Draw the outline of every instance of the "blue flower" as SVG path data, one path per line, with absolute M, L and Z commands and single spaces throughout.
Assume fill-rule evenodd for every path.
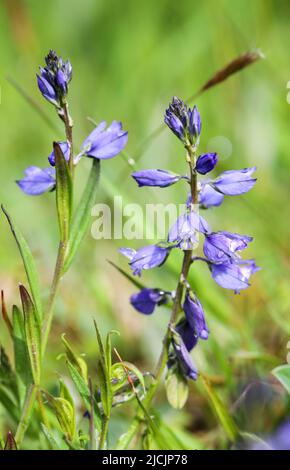
M 54 105 L 56 106 L 58 105 L 58 101 L 57 94 L 54 88 L 46 78 L 45 79 L 45 75 L 42 71 L 41 76 L 37 75 L 37 81 L 39 89 L 44 98 Z
M 213 278 L 217 284 L 224 288 L 233 290 L 237 293 L 249 287 L 250 286 L 249 281 L 251 275 L 260 269 L 255 263 L 255 261 L 251 259 L 252 260 L 240 260 L 237 262 L 231 263 L 219 264 L 209 263 L 209 267 Z
M 198 298 L 196 296 L 193 299 L 190 293 L 191 292 L 187 292 L 185 298 L 184 305 L 183 303 L 183 308 L 187 321 L 195 335 L 200 338 L 205 340 L 208 339 L 209 331 L 205 319 L 203 308 Z
M 160 266 L 165 262 L 171 248 L 165 246 L 155 245 L 148 245 L 136 251 L 132 249 L 124 248 L 119 249 L 120 252 L 130 259 L 130 266 L 134 275 L 141 276 L 142 270 L 146 270 L 151 269 L 155 267 Z
M 89 158 L 90 157 L 101 159 L 109 159 L 114 157 L 122 151 L 126 144 L 128 139 L 128 132 L 123 130 L 121 122 L 113 121 L 110 126 L 106 130 L 106 122 L 102 121 L 90 134 L 83 143 L 82 148 L 82 154 L 86 154 Z
M 217 154 L 215 153 L 206 153 L 208 154 L 203 154 L 198 157 L 196 164 L 196 171 L 201 174 L 203 175 L 213 170 L 217 163 L 218 159 Z
M 190 324 L 186 318 L 183 318 L 183 319 L 179 321 L 175 328 L 176 331 L 178 332 L 182 339 L 186 347 L 189 352 L 195 347 L 198 341 L 198 336 L 197 336 L 195 331 Z
M 214 206 L 220 206 L 222 203 L 224 199 L 224 195 L 217 191 L 207 182 L 203 182 L 202 184 L 201 182 L 201 188 L 199 194 L 199 203 L 201 207 L 207 209 Z M 190 195 L 190 199 L 191 201 L 191 197 Z
M 173 97 L 172 101 L 169 106 L 165 113 L 164 121 L 167 125 L 178 138 L 185 144 L 193 144 L 195 140 L 197 140 L 200 134 L 201 130 L 201 121 L 199 113 L 196 107 L 191 110 L 183 101 L 176 97 Z
M 206 233 L 210 233 L 210 228 L 206 220 L 194 211 L 190 211 L 183 214 L 179 217 L 175 223 L 171 228 L 168 235 L 168 242 L 173 243 L 178 247 L 183 250 L 190 250 L 196 247 L 198 243 L 198 232 Z
M 175 329 L 172 336 L 172 343 L 174 354 L 169 356 L 169 360 L 168 365 L 169 368 L 177 364 L 179 366 L 180 370 L 184 376 L 193 380 L 197 380 L 198 372 L 195 366 L 187 348 L 182 338 Z
M 164 304 L 168 299 L 168 293 L 165 292 L 159 289 L 144 288 L 139 293 L 135 293 L 131 296 L 130 301 L 134 308 L 138 311 L 144 314 L 152 314 L 156 306 Z
M 146 186 L 168 187 L 174 184 L 182 178 L 186 178 L 177 174 L 165 170 L 157 169 L 150 169 L 146 170 L 143 170 L 132 173 L 132 176 L 138 184 L 139 187 Z
M 218 178 L 211 182 L 212 186 L 218 191 L 223 194 L 232 196 L 237 195 L 243 194 L 249 191 L 253 187 L 256 182 L 256 178 L 252 178 L 252 175 L 256 169 L 256 166 L 251 168 L 247 168 L 240 170 L 232 170 L 226 171 L 219 176 Z
M 46 99 L 57 107 L 61 106 L 68 92 L 68 85 L 71 80 L 72 76 L 72 67 L 69 61 L 64 62 L 61 57 L 58 57 L 56 53 L 51 50 L 45 59 L 46 65 L 44 68 L 40 67 L 40 75 L 37 75 L 37 80 L 38 86 L 40 91 L 44 97 Z
M 62 142 L 58 142 L 58 144 L 60 147 L 66 160 L 69 161 L 70 155 L 70 146 L 68 142 L 66 141 Z M 49 162 L 52 166 L 55 166 L 55 158 L 54 151 L 52 151 L 48 158 Z
M 206 235 L 203 249 L 205 255 L 210 262 L 218 264 L 227 263 L 228 261 L 235 260 L 239 258 L 238 252 L 243 250 L 247 247 L 248 243 L 252 241 L 254 238 L 244 235 L 242 235 L 225 231 L 219 231 L 221 232 L 211 233 Z
M 16 182 L 23 192 L 29 195 L 39 195 L 45 192 L 53 190 L 55 187 L 56 182 L 55 177 L 55 169 L 49 168 L 42 169 L 35 166 L 29 166 L 25 171 L 25 177 L 21 180 L 16 181 Z

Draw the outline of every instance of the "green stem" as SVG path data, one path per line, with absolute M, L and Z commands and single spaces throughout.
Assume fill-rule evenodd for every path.
M 41 346 L 42 348 L 42 363 L 44 357 L 51 328 L 54 312 L 55 301 L 59 286 L 62 277 L 66 253 L 68 244 L 68 240 L 66 239 L 60 241 L 59 245 L 58 252 L 50 293 L 47 309 L 42 330 Z M 30 420 L 30 418 L 33 408 L 36 396 L 37 388 L 35 384 L 31 384 L 28 390 L 25 400 L 20 421 L 18 425 L 16 433 L 17 439 L 17 444 L 20 445 L 23 439 Z M 72 129 L 73 125 L 72 120 L 69 114 L 67 102 L 63 104 L 63 119 L 67 139 L 70 145 L 70 168 L 72 179 L 73 177 L 74 164 L 73 157 L 73 142 Z
M 46 316 L 44 322 L 42 333 L 42 356 L 44 357 L 48 339 L 50 332 L 54 311 L 54 307 L 57 293 L 60 281 L 62 277 L 62 273 L 65 260 L 66 253 L 67 247 L 67 242 L 60 242 L 58 252 L 54 275 L 51 287 Z
M 106 446 L 107 435 L 108 433 L 109 420 L 109 416 L 104 415 L 102 421 L 102 425 L 100 437 L 99 446 L 99 450 L 104 450 Z
M 15 440 L 18 448 L 22 441 L 28 425 L 29 423 L 30 416 L 33 408 L 37 392 L 37 388 L 35 384 L 31 384 L 28 389 L 24 404 L 20 421 L 18 425 L 17 430 L 15 436 Z

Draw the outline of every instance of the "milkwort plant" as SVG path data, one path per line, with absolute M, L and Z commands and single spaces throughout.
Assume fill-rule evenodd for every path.
M 162 351 L 155 374 L 142 374 L 135 365 L 122 360 L 115 348 L 116 363 L 112 361 L 111 342 L 112 330 L 103 342 L 96 322 L 97 352 L 97 371 L 96 384 L 91 380 L 85 359 L 76 352 L 63 334 L 62 338 L 69 375 L 82 401 L 85 412 L 82 420 L 77 423 L 76 403 L 64 380 L 60 377 L 58 397 L 53 395 L 42 386 L 45 369 L 45 354 L 55 308 L 55 302 L 61 279 L 70 267 L 89 225 L 91 210 L 95 203 L 101 161 L 112 158 L 124 150 L 128 137 L 120 122 L 113 121 L 108 127 L 103 120 L 83 142 L 79 152 L 75 153 L 73 142 L 73 122 L 69 112 L 68 99 L 69 86 L 72 78 L 72 65 L 50 50 L 37 77 L 38 88 L 45 99 L 52 104 L 64 125 L 65 139 L 61 142 L 54 142 L 46 167 L 29 166 L 17 184 L 24 193 L 32 196 L 50 192 L 55 195 L 60 238 L 57 258 L 48 301 L 44 303 L 34 259 L 26 240 L 6 209 L 2 207 L 22 257 L 29 288 L 19 285 L 21 306 L 13 305 L 11 319 L 2 293 L 2 315 L 12 339 L 14 352 L 14 368 L 2 345 L 0 353 L 0 401 L 8 415 L 8 433 L 0 439 L 0 447 L 7 450 L 23 448 L 23 440 L 26 434 L 37 436 L 39 440 L 37 447 L 55 449 L 103 449 L 108 447 L 108 429 L 112 408 L 134 399 L 137 404 L 137 413 L 127 431 L 120 436 L 116 445 L 117 449 L 126 449 L 136 437 L 141 439 L 143 448 L 167 449 L 170 433 L 171 449 L 184 448 L 151 407 L 164 371 L 168 369 L 166 383 L 168 399 L 173 406 L 180 409 L 188 397 L 188 379 L 196 380 L 199 374 L 192 361 L 190 353 L 200 339 L 206 340 L 210 334 L 201 303 L 188 281 L 189 269 L 198 261 L 206 263 L 214 280 L 223 287 L 237 292 L 248 287 L 251 274 L 258 269 L 253 260 L 242 260 L 238 254 L 252 241 L 250 237 L 227 232 L 212 232 L 206 220 L 199 214 L 199 210 L 221 205 L 225 195 L 240 195 L 251 189 L 256 180 L 252 177 L 254 169 L 226 171 L 217 178 L 198 181 L 198 175 L 206 175 L 215 167 L 218 157 L 213 153 L 197 155 L 201 131 L 201 120 L 196 107 L 189 109 L 181 100 L 174 98 L 165 114 L 165 122 L 183 144 L 189 169 L 189 175 L 180 175 L 160 169 L 137 171 L 132 174 L 139 186 L 169 187 L 183 179 L 190 187 L 186 213 L 180 216 L 163 242 L 145 247 L 137 251 L 128 248 L 120 250 L 129 258 L 133 274 L 140 276 L 144 270 L 163 265 L 174 248 L 183 251 L 183 264 L 175 293 L 157 288 L 145 288 L 135 279 L 135 284 L 141 289 L 131 297 L 131 304 L 141 313 L 151 315 L 158 305 L 166 304 L 173 312 L 164 338 Z M 251 51 L 237 58 L 217 73 L 200 89 L 199 94 L 227 79 L 231 75 L 262 58 L 260 53 Z M 92 165 L 86 186 L 75 210 L 73 202 L 76 190 L 74 182 L 76 167 L 85 158 L 91 158 Z M 235 426 L 218 403 L 210 384 L 206 385 L 225 422 L 229 438 L 235 441 Z M 199 234 L 204 235 L 204 257 L 196 256 L 194 251 L 198 244 Z M 148 386 L 146 375 L 151 379 Z
M 189 185 L 190 191 L 187 200 L 187 211 L 178 218 L 169 231 L 167 240 L 135 250 L 121 247 L 120 252 L 129 259 L 129 264 L 134 275 L 141 276 L 143 270 L 151 269 L 163 265 L 174 248 L 183 251 L 183 259 L 176 290 L 171 292 L 154 287 L 144 288 L 132 295 L 130 300 L 133 307 L 142 314 L 149 315 L 160 305 L 172 302 L 172 311 L 166 334 L 163 341 L 163 347 L 155 375 L 156 379 L 144 402 L 149 406 L 164 370 L 167 365 L 166 388 L 169 402 L 176 408 L 182 408 L 188 398 L 188 380 L 196 380 L 199 376 L 190 354 L 193 348 L 197 346 L 199 340 L 207 340 L 209 336 L 209 329 L 201 302 L 188 281 L 189 270 L 198 262 L 206 263 L 213 280 L 223 288 L 232 290 L 236 293 L 248 288 L 251 275 L 259 269 L 253 259 L 242 259 L 240 254 L 252 240 L 250 236 L 224 231 L 212 231 L 206 219 L 200 215 L 199 209 L 208 209 L 222 204 L 225 196 L 234 196 L 246 193 L 254 186 L 256 180 L 253 176 L 256 167 L 225 171 L 216 178 L 199 180 L 198 176 L 208 175 L 215 167 L 218 161 L 217 153 L 198 154 L 202 124 L 200 115 L 195 105 L 191 110 L 180 98 L 174 97 L 165 113 L 164 122 L 180 141 L 185 149 L 185 160 L 189 169 L 188 175 L 180 175 L 160 169 L 149 169 L 135 172 L 131 175 L 140 187 L 147 186 L 164 188 L 183 180 Z M 198 245 L 199 234 L 204 237 L 203 248 L 204 256 L 196 256 L 195 251 Z
M 100 379 L 96 387 L 91 384 L 84 359 L 75 353 L 65 337 L 62 338 L 66 352 L 66 357 L 70 375 L 80 394 L 89 415 L 90 425 L 89 439 L 81 433 L 76 434 L 75 404 L 64 382 L 60 379 L 60 390 L 59 397 L 54 397 L 42 388 L 42 379 L 45 368 L 45 354 L 53 318 L 56 297 L 62 277 L 68 270 L 75 256 L 89 225 L 91 209 L 95 203 L 101 160 L 111 159 L 120 153 L 127 143 L 128 132 L 123 130 L 121 122 L 113 121 L 108 127 L 105 121 L 100 122 L 83 142 L 79 152 L 75 155 L 73 141 L 73 122 L 69 112 L 68 95 L 70 83 L 72 79 L 72 67 L 70 61 L 65 61 L 51 50 L 45 58 L 45 64 L 37 75 L 37 82 L 40 93 L 55 109 L 64 126 L 65 138 L 62 142 L 54 142 L 46 167 L 29 166 L 25 171 L 24 178 L 17 180 L 18 186 L 26 195 L 36 196 L 50 191 L 55 197 L 60 239 L 57 258 L 48 301 L 44 308 L 40 285 L 34 259 L 27 243 L 6 209 L 2 207 L 18 246 L 25 268 L 29 289 L 20 284 L 21 307 L 13 305 L 11 321 L 6 307 L 4 295 L 2 291 L 2 314 L 12 339 L 14 347 L 14 371 L 3 348 L 1 346 L 0 375 L 0 401 L 14 422 L 18 424 L 15 432 L 9 431 L 7 439 L 0 439 L 0 446 L 7 449 L 20 448 L 27 429 L 30 423 L 35 404 L 38 403 L 38 415 L 50 448 L 95 448 L 98 442 L 100 449 L 106 445 L 107 428 L 111 407 L 132 397 L 139 386 L 144 389 L 143 375 L 134 366 L 121 360 L 112 365 L 110 333 L 104 346 L 96 326 L 98 348 L 99 374 Z M 74 211 L 74 177 L 77 165 L 85 158 L 90 158 L 92 162 L 90 174 L 78 206 Z M 49 404 L 60 426 L 64 438 L 57 443 L 54 435 L 49 432 L 50 422 L 44 401 Z

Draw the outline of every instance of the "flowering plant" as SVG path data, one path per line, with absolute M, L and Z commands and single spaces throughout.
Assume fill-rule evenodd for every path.
M 225 195 L 235 196 L 246 193 L 254 186 L 256 179 L 252 176 L 256 167 L 226 171 L 214 179 L 198 180 L 198 175 L 206 175 L 214 169 L 218 161 L 217 153 L 208 153 L 197 156 L 202 126 L 200 115 L 195 105 L 191 110 L 180 98 L 174 97 L 165 113 L 164 121 L 172 132 L 178 137 L 185 149 L 185 159 L 189 169 L 189 175 L 179 175 L 160 169 L 151 169 L 134 172 L 132 176 L 139 186 L 155 186 L 163 188 L 175 184 L 182 179 L 189 185 L 190 190 L 187 200 L 187 210 L 177 220 L 170 230 L 166 241 L 155 245 L 146 246 L 136 251 L 129 248 L 121 248 L 120 252 L 128 258 L 133 274 L 141 276 L 142 271 L 163 265 L 173 249 L 183 250 L 183 261 L 176 289 L 173 293 L 156 288 L 144 288 L 131 296 L 131 303 L 136 310 L 146 315 L 152 314 L 156 306 L 169 302 L 173 303 L 171 315 L 165 338 L 156 376 L 161 376 L 166 363 L 168 369 L 166 381 L 168 399 L 173 406 L 180 408 L 184 405 L 188 395 L 187 379 L 197 380 L 198 372 L 189 353 L 197 344 L 199 339 L 208 340 L 209 332 L 202 304 L 188 282 L 189 269 L 198 261 L 206 263 L 214 281 L 223 288 L 230 289 L 237 293 L 248 287 L 251 275 L 259 269 L 253 259 L 243 260 L 240 254 L 253 239 L 248 236 L 224 231 L 212 232 L 208 223 L 199 213 L 199 209 L 206 209 L 222 204 Z M 193 255 L 199 241 L 199 233 L 204 236 L 203 252 L 205 257 Z
M 169 403 L 176 408 L 182 408 L 188 398 L 188 382 L 203 374 L 197 370 L 190 354 L 200 341 L 209 339 L 210 330 L 201 302 L 191 287 L 188 278 L 190 269 L 198 262 L 206 263 L 213 280 L 222 287 L 238 293 L 249 286 L 250 277 L 258 268 L 252 259 L 242 259 L 240 254 L 252 240 L 250 236 L 224 231 L 213 232 L 200 211 L 222 204 L 225 196 L 233 196 L 247 193 L 255 185 L 254 168 L 226 171 L 216 178 L 199 180 L 199 176 L 208 175 L 217 165 L 218 157 L 216 153 L 198 154 L 201 132 L 201 118 L 196 106 L 190 108 L 180 99 L 174 97 L 165 113 L 164 122 L 180 141 L 185 150 L 185 161 L 189 170 L 188 174 L 180 175 L 164 169 L 135 170 L 132 175 L 139 187 L 150 186 L 164 188 L 182 182 L 189 186 L 186 209 L 170 229 L 166 240 L 139 249 L 121 248 L 121 253 L 127 257 L 134 276 L 141 276 L 142 272 L 165 264 L 173 249 L 183 252 L 183 260 L 175 292 L 155 287 L 145 287 L 128 275 L 140 289 L 131 296 L 131 304 L 139 313 L 151 315 L 159 305 L 165 305 L 171 309 L 171 315 L 163 341 L 162 350 L 155 373 L 141 373 L 134 364 L 123 360 L 115 348 L 116 363 L 112 359 L 111 330 L 104 341 L 95 322 L 97 342 L 97 372 L 96 384 L 92 381 L 86 361 L 74 348 L 63 334 L 62 339 L 69 375 L 81 399 L 86 424 L 78 428 L 76 400 L 64 380 L 60 378 L 58 395 L 43 388 L 43 377 L 46 369 L 45 356 L 55 310 L 55 303 L 61 280 L 70 267 L 88 228 L 92 208 L 95 202 L 101 161 L 113 158 L 122 152 L 127 143 L 128 135 L 119 121 L 113 121 L 108 127 L 104 120 L 95 127 L 76 152 L 73 137 L 73 122 L 69 109 L 69 89 L 72 78 L 72 67 L 69 61 L 65 61 L 53 51 L 49 51 L 37 77 L 39 92 L 55 109 L 64 126 L 64 140 L 53 143 L 53 148 L 48 151 L 48 163 L 43 167 L 29 166 L 17 184 L 26 195 L 35 196 L 48 192 L 55 197 L 59 234 L 59 246 L 48 300 L 45 304 L 33 255 L 25 239 L 6 208 L 2 207 L 20 252 L 27 277 L 27 287 L 21 284 L 19 288 L 21 306 L 13 304 L 11 320 L 2 291 L 2 314 L 12 340 L 14 352 L 14 368 L 2 346 L 0 361 L 0 401 L 16 426 L 13 432 L 9 430 L 6 436 L 0 439 L 0 447 L 7 449 L 21 448 L 25 437 L 34 425 L 37 433 L 41 430 L 49 449 L 104 449 L 108 447 L 108 428 L 113 408 L 135 399 L 138 409 L 128 430 L 120 436 L 116 445 L 118 449 L 127 449 L 139 429 L 142 428 L 142 447 L 151 448 L 151 438 L 163 449 L 167 446 L 158 428 L 158 415 L 150 408 L 166 367 L 166 389 Z M 90 173 L 78 206 L 74 208 L 75 174 L 80 161 L 90 158 L 92 163 Z M 256 55 L 245 55 L 224 70 L 229 75 L 258 59 Z M 225 74 L 220 73 L 204 86 L 204 90 L 225 79 Z M 236 436 L 234 425 L 227 416 L 228 435 L 233 441 Z M 200 236 L 204 238 L 202 257 L 197 254 Z M 30 417 L 37 412 L 36 426 Z

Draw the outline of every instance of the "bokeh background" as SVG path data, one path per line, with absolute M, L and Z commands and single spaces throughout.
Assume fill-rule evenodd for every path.
M 64 139 L 63 129 L 53 109 L 40 95 L 36 85 L 35 74 L 47 51 L 52 48 L 72 62 L 74 74 L 70 89 L 70 106 L 75 125 L 74 132 L 77 147 L 91 130 L 88 115 L 97 121 L 119 119 L 129 131 L 128 156 L 135 158 L 143 141 L 163 120 L 163 113 L 173 95 L 185 98 L 192 95 L 213 73 L 242 52 L 259 47 L 267 57 L 201 96 L 197 101 L 203 122 L 201 150 L 219 151 L 220 162 L 216 172 L 256 165 L 258 181 L 253 191 L 243 197 L 227 198 L 222 206 L 205 215 L 213 227 L 252 235 L 255 240 L 249 250 L 249 256 L 255 257 L 262 270 L 254 276 L 252 287 L 238 296 L 216 286 L 204 266 L 193 269 L 189 280 L 204 305 L 211 333 L 208 341 L 200 343 L 193 355 L 199 369 L 211 377 L 218 393 L 242 430 L 262 435 L 272 432 L 290 413 L 289 399 L 270 373 L 274 366 L 286 363 L 287 343 L 290 339 L 289 307 L 290 231 L 288 202 L 290 197 L 290 145 L 289 141 L 290 105 L 287 101 L 287 83 L 290 79 L 289 46 L 290 3 L 282 0 L 237 0 L 173 1 L 53 0 L 42 2 L 35 0 L 3 0 L 0 5 L 1 91 L 0 120 L 1 137 L 0 144 L 0 199 L 20 226 L 35 254 L 46 299 L 57 249 L 57 229 L 53 193 L 31 198 L 22 194 L 15 183 L 28 165 L 45 166 L 53 141 Z M 64 361 L 56 358 L 64 351 L 59 336 L 64 332 L 78 351 L 86 354 L 93 375 L 95 368 L 96 340 L 92 322 L 94 316 L 104 334 L 113 327 L 122 333 L 114 342 L 124 359 L 134 362 L 144 371 L 152 371 L 161 349 L 161 339 L 168 320 L 168 310 L 160 308 L 152 317 L 144 317 L 133 310 L 128 299 L 135 288 L 107 262 L 112 260 L 127 270 L 126 262 L 116 251 L 123 244 L 137 247 L 147 243 L 141 241 L 103 240 L 97 241 L 88 235 L 71 270 L 62 283 L 47 357 L 46 386 L 54 392 L 58 372 L 67 376 Z M 160 390 L 156 406 L 167 424 L 174 427 L 189 448 L 223 448 L 225 438 L 201 385 L 199 381 L 191 384 L 190 398 L 183 412 L 176 412 L 166 404 L 164 390 Z M 102 164 L 102 174 L 97 200 L 111 205 L 114 195 L 121 195 L 126 203 L 169 202 L 184 203 L 187 191 L 182 184 L 163 190 L 139 189 L 130 176 L 131 169 L 124 158 L 118 157 Z M 0 221 L 1 288 L 5 290 L 7 305 L 18 302 L 17 285 L 25 278 L 20 257 L 3 216 Z M 179 142 L 167 129 L 145 149 L 136 167 L 143 168 L 157 167 L 183 172 L 185 164 Z M 174 289 L 181 260 L 180 253 L 174 253 L 163 267 L 144 274 L 143 281 L 148 286 Z M 111 432 L 111 441 L 126 427 L 133 412 L 132 405 L 115 412 Z M 47 115 L 55 128 L 46 123 L 7 79 L 16 81 Z M 81 192 L 89 166 L 85 162 L 78 172 L 78 187 Z M 1 321 L 1 340 L 9 350 L 9 342 Z M 0 422 L 5 423 L 4 412 L 0 407 Z

